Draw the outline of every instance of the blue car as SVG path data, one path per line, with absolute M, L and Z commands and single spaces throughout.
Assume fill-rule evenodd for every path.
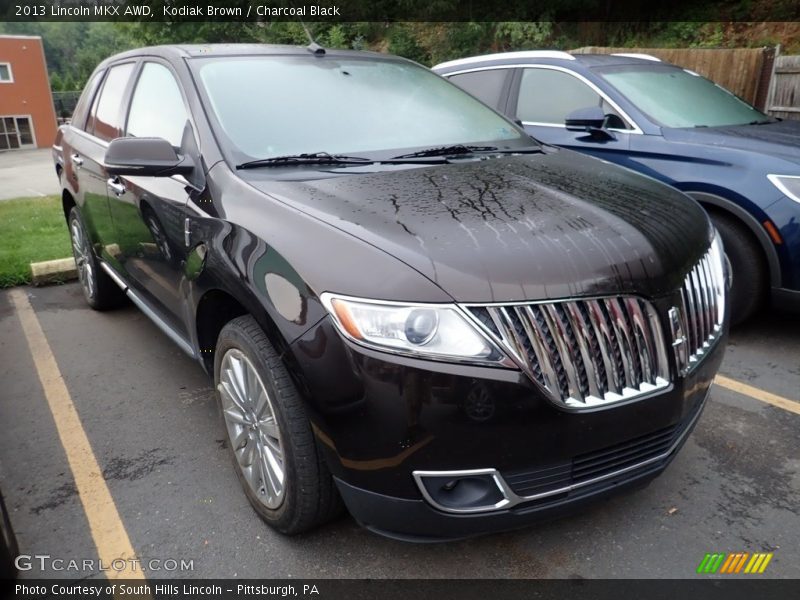
M 742 322 L 770 300 L 775 307 L 800 310 L 800 122 L 779 120 L 765 115 L 725 89 L 691 71 L 640 54 L 576 55 L 555 51 L 527 51 L 466 58 L 440 64 L 432 69 L 494 108 L 516 120 L 537 140 L 596 156 L 668 183 L 694 198 L 707 210 L 721 235 L 732 271 L 731 310 L 733 324 Z

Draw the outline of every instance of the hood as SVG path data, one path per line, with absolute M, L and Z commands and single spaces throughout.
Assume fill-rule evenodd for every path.
M 270 180 L 266 169 L 239 173 L 256 188 L 375 246 L 411 266 L 460 302 L 503 302 L 631 292 L 654 297 L 679 287 L 684 274 L 709 246 L 709 222 L 699 205 L 679 192 L 654 180 L 596 159 L 565 150 L 549 150 L 543 154 L 511 156 L 451 164 L 357 174 L 336 175 L 311 181 L 295 182 Z M 318 290 L 344 293 L 348 290 Z
M 722 146 L 774 156 L 796 163 L 800 165 L 800 121 L 783 120 L 757 125 L 747 125 L 684 129 L 663 129 L 663 135 L 667 140 L 706 145 Z

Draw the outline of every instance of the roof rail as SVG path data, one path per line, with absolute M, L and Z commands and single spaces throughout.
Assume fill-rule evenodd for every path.
M 472 64 L 485 61 L 488 62 L 504 59 L 552 59 L 575 60 L 574 56 L 566 52 L 553 50 L 533 50 L 529 51 L 521 51 L 492 54 L 465 58 L 445 62 L 432 67 L 434 70 Z
M 662 62 L 659 58 L 648 54 L 640 53 L 612 53 L 611 56 L 615 56 L 640 59 L 658 62 Z

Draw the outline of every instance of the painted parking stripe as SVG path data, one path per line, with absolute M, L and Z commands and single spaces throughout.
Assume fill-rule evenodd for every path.
M 755 387 L 721 375 L 717 375 L 714 381 L 716 385 L 750 397 L 760 401 L 793 413 L 800 415 L 800 402 L 791 400 Z
M 101 470 L 44 333 L 25 292 L 19 289 L 12 289 L 9 294 L 20 322 L 63 447 L 87 518 L 99 558 L 106 567 L 106 576 L 111 579 L 145 579 L 144 574 L 135 562 L 136 556 L 113 499 L 104 479 Z M 118 560 L 116 566 L 123 566 L 119 559 L 124 561 L 124 569 L 117 570 L 113 561 Z

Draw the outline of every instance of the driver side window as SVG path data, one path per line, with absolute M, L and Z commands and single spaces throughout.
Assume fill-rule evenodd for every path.
M 176 148 L 180 147 L 188 115 L 180 89 L 171 71 L 163 65 L 152 62 L 146 62 L 138 79 L 131 103 L 125 135 L 133 137 L 158 137 L 166 139 Z
M 576 110 L 593 106 L 600 106 L 609 118 L 608 126 L 612 128 L 625 129 L 629 128 L 623 119 L 611 105 L 588 85 L 573 75 L 558 70 L 539 68 L 525 68 L 522 74 L 517 105 L 517 117 L 524 122 L 554 125 L 563 125 L 567 116 Z

